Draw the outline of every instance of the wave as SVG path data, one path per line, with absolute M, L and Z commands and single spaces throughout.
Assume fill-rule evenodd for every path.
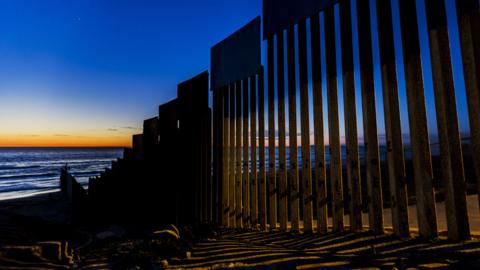
M 36 168 L 46 166 L 64 166 L 66 163 L 68 166 L 82 164 L 103 164 L 101 163 L 107 164 L 111 162 L 114 158 L 110 159 L 106 158 L 98 158 L 100 159 L 90 158 L 74 159 L 71 157 L 60 157 L 62 158 L 51 159 L 47 158 L 39 160 L 23 160 L 20 158 L 13 160 L 5 161 L 0 163 L 0 168 L 5 167 L 5 169 L 14 169 L 18 168 L 29 167 Z M 2 157 L 0 154 L 0 160 Z
M 2 192 L 0 197 L 0 201 L 8 200 L 12 199 L 25 198 L 43 194 L 47 194 L 57 192 L 60 190 L 57 188 L 55 189 L 49 189 L 33 191 L 28 190 L 24 191 L 22 191 Z
M 53 186 L 44 187 L 38 186 L 34 184 L 28 183 L 18 183 L 20 184 L 13 185 L 6 187 L 0 187 L 0 192 L 8 192 L 23 191 L 27 191 L 29 190 L 34 191 L 38 191 L 52 189 L 56 188 L 56 185 L 55 187 Z
M 110 167 L 112 161 L 121 157 L 123 153 L 123 149 L 92 149 L 88 148 L 62 149 L 9 149 L 5 150 L 0 148 L 0 200 L 52 191 L 58 190 L 60 177 L 60 169 L 67 163 L 70 171 L 82 184 L 86 186 L 89 178 L 101 174 L 105 169 Z
M 60 174 L 60 172 L 56 173 L 47 173 L 29 174 L 24 174 L 12 175 L 0 176 L 0 181 L 5 179 L 6 180 L 13 179 L 32 178 L 41 178 L 59 176 Z
M 71 171 L 71 173 L 75 176 L 92 176 L 101 174 L 103 171 L 104 170 L 100 171 L 100 170 L 98 171 L 83 171 L 79 172 Z
M 11 165 L 0 165 L 0 171 L 7 170 L 25 170 L 30 169 L 39 168 L 42 166 L 38 165 L 29 165 L 25 166 Z

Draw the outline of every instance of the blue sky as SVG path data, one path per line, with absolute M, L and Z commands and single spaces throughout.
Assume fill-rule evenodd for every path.
M 0 146 L 2 136 L 82 136 L 90 136 L 94 139 L 110 137 L 126 140 L 132 133 L 140 131 L 142 120 L 156 115 L 158 105 L 176 97 L 176 84 L 209 68 L 210 47 L 230 34 L 261 13 L 262 0 L 222 1 L 218 0 L 196 1 L 181 0 L 173 1 L 145 0 L 82 0 L 74 1 L 52 0 L 1 0 L 0 5 L 0 126 Z M 452 45 L 452 51 L 461 131 L 468 131 L 467 113 L 456 23 L 454 1 L 446 0 Z M 423 62 L 430 131 L 435 134 L 436 124 L 423 0 L 419 0 L 418 5 Z M 383 114 L 378 53 L 374 53 L 378 116 Z M 403 72 L 398 72 L 404 132 L 408 132 Z M 383 118 L 378 118 L 379 132 L 383 132 Z M 398 17 L 394 11 L 394 27 L 398 30 Z M 375 34 L 373 38 L 374 52 L 378 52 Z M 339 80 L 339 97 L 342 97 L 341 80 Z M 399 47 L 399 31 L 395 31 L 397 43 Z M 355 51 L 356 64 L 358 68 L 358 53 Z M 400 57 L 398 67 L 403 68 Z M 396 46 L 398 57 L 401 48 Z M 343 123 L 343 106 L 340 117 Z M 375 20 L 374 9 L 372 4 L 372 15 Z M 373 19 L 372 28 L 377 27 Z M 361 104 L 359 95 L 357 105 Z M 361 135 L 361 116 L 359 130 Z M 394 6 L 398 0 L 393 0 Z
M 77 133 L 95 129 L 97 133 L 120 127 L 141 127 L 143 119 L 156 115 L 158 105 L 176 97 L 176 84 L 209 68 L 210 47 L 261 13 L 261 2 L 257 0 L 227 1 L 216 0 L 200 1 L 177 0 L 173 1 L 143 0 L 81 0 L 75 1 L 53 0 L 1 0 L 0 6 L 0 123 L 4 133 L 28 136 L 46 132 L 55 133 Z M 41 121 L 43 128 L 37 125 Z
M 454 75 L 460 131 L 464 135 L 469 132 L 468 116 L 461 58 L 455 4 L 455 0 L 445 0 L 447 7 L 447 15 L 451 47 L 452 62 Z M 434 99 L 433 83 L 431 68 L 429 43 L 424 0 L 417 0 L 417 7 L 422 64 L 424 78 L 428 125 L 430 137 L 432 143 L 438 142 Z M 392 0 L 392 17 L 395 45 L 401 119 L 405 143 L 409 142 L 408 134 L 409 130 L 407 103 L 402 52 L 400 20 L 398 9 L 398 0 Z M 376 13 L 375 0 L 370 0 L 373 57 L 378 131 L 380 138 L 380 143 L 384 143 L 384 136 L 385 132 L 381 75 Z M 360 86 L 358 39 L 356 11 L 356 1 L 352 0 L 352 20 L 355 79 L 357 107 L 357 123 L 360 141 L 363 136 L 363 125 Z M 322 75 L 323 89 L 324 135 L 328 136 L 328 109 L 325 101 L 327 100 L 326 89 L 325 44 L 324 38 L 323 19 L 322 13 L 320 17 L 321 27 Z M 336 33 L 337 74 L 342 74 L 340 24 L 338 4 L 335 9 L 335 29 Z M 337 80 L 338 85 L 340 132 L 342 137 L 345 135 L 342 81 L 341 75 Z M 312 89 L 310 84 L 310 130 L 313 135 L 313 124 Z M 266 45 L 264 44 L 263 62 L 266 63 Z M 300 130 L 300 119 L 297 113 L 297 130 Z M 297 93 L 297 109 L 299 105 L 299 93 Z M 308 79 L 311 83 L 311 69 Z M 309 29 L 306 37 L 309 41 Z M 310 46 L 307 53 L 310 58 Z M 298 77 L 298 59 L 297 61 L 297 79 Z M 328 143 L 328 137 L 324 142 Z M 288 114 L 288 106 L 286 109 Z

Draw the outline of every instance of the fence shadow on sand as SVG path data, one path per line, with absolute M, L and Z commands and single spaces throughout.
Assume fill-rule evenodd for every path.
M 230 267 L 238 268 L 285 269 L 351 268 L 364 268 L 368 267 L 391 268 L 395 267 L 401 269 L 412 267 L 419 268 L 480 267 L 480 242 L 476 239 L 459 243 L 453 243 L 442 236 L 435 240 L 426 240 L 416 237 L 402 239 L 389 234 L 381 235 L 376 235 L 368 231 L 357 233 L 345 232 L 326 235 L 304 234 L 280 232 L 240 231 L 225 229 L 214 238 L 204 240 L 194 245 L 190 258 L 179 260 L 172 260 L 169 267 L 173 269 L 180 268 L 207 268 L 220 269 Z

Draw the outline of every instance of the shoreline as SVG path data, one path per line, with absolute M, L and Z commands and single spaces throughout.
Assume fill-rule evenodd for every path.
M 50 237 L 58 238 L 52 230 L 48 229 L 49 225 L 56 227 L 62 227 L 66 229 L 69 225 L 71 217 L 71 208 L 61 196 L 60 192 L 54 192 L 45 194 L 38 194 L 30 197 L 18 198 L 0 201 L 0 227 L 5 231 L 0 236 L 0 246 L 7 244 L 17 244 L 12 239 L 21 238 L 23 243 L 32 243 L 45 240 Z
M 32 198 L 39 196 L 46 196 L 60 192 L 60 189 L 58 188 L 54 189 L 49 189 L 44 191 L 40 191 L 26 194 L 18 196 L 14 196 L 8 197 L 10 196 L 5 197 L 1 197 L 3 196 L 1 192 L 0 194 L 0 204 L 5 203 L 9 203 L 7 202 L 18 200 Z M 5 193 L 17 193 L 15 192 L 2 192 Z

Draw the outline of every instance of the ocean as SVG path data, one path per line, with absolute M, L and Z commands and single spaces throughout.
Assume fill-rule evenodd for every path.
M 62 167 L 68 164 L 70 171 L 76 178 L 78 182 L 87 187 L 89 178 L 100 175 L 105 169 L 111 167 L 111 162 L 123 156 L 123 148 L 0 148 L 0 200 L 30 196 L 59 190 L 59 183 L 60 171 Z M 362 163 L 365 157 L 365 150 L 363 144 L 359 144 L 359 155 Z M 386 155 L 386 149 L 384 145 L 380 145 L 380 159 L 385 161 Z M 411 159 L 411 150 L 409 146 L 405 146 L 405 159 Z M 315 151 L 313 145 L 310 150 L 311 152 L 311 163 L 315 165 Z M 302 160 L 302 156 L 301 147 L 298 148 L 298 164 L 301 168 Z M 433 155 L 438 155 L 439 151 L 439 146 L 434 144 L 431 149 Z M 325 147 L 325 155 L 327 166 L 330 162 L 329 157 L 329 147 Z M 345 164 L 346 154 L 346 147 L 342 146 L 342 156 L 343 164 Z M 278 147 L 276 150 L 276 167 L 279 168 L 278 152 Z M 287 146 L 286 156 L 288 165 L 290 157 L 289 149 Z M 266 152 L 266 161 L 268 165 L 268 146 Z
M 89 178 L 98 175 L 106 169 L 110 167 L 112 161 L 122 157 L 123 153 L 123 148 L 0 148 L 0 200 L 30 196 L 59 190 L 60 169 L 67 164 L 71 172 L 82 185 L 87 186 Z

